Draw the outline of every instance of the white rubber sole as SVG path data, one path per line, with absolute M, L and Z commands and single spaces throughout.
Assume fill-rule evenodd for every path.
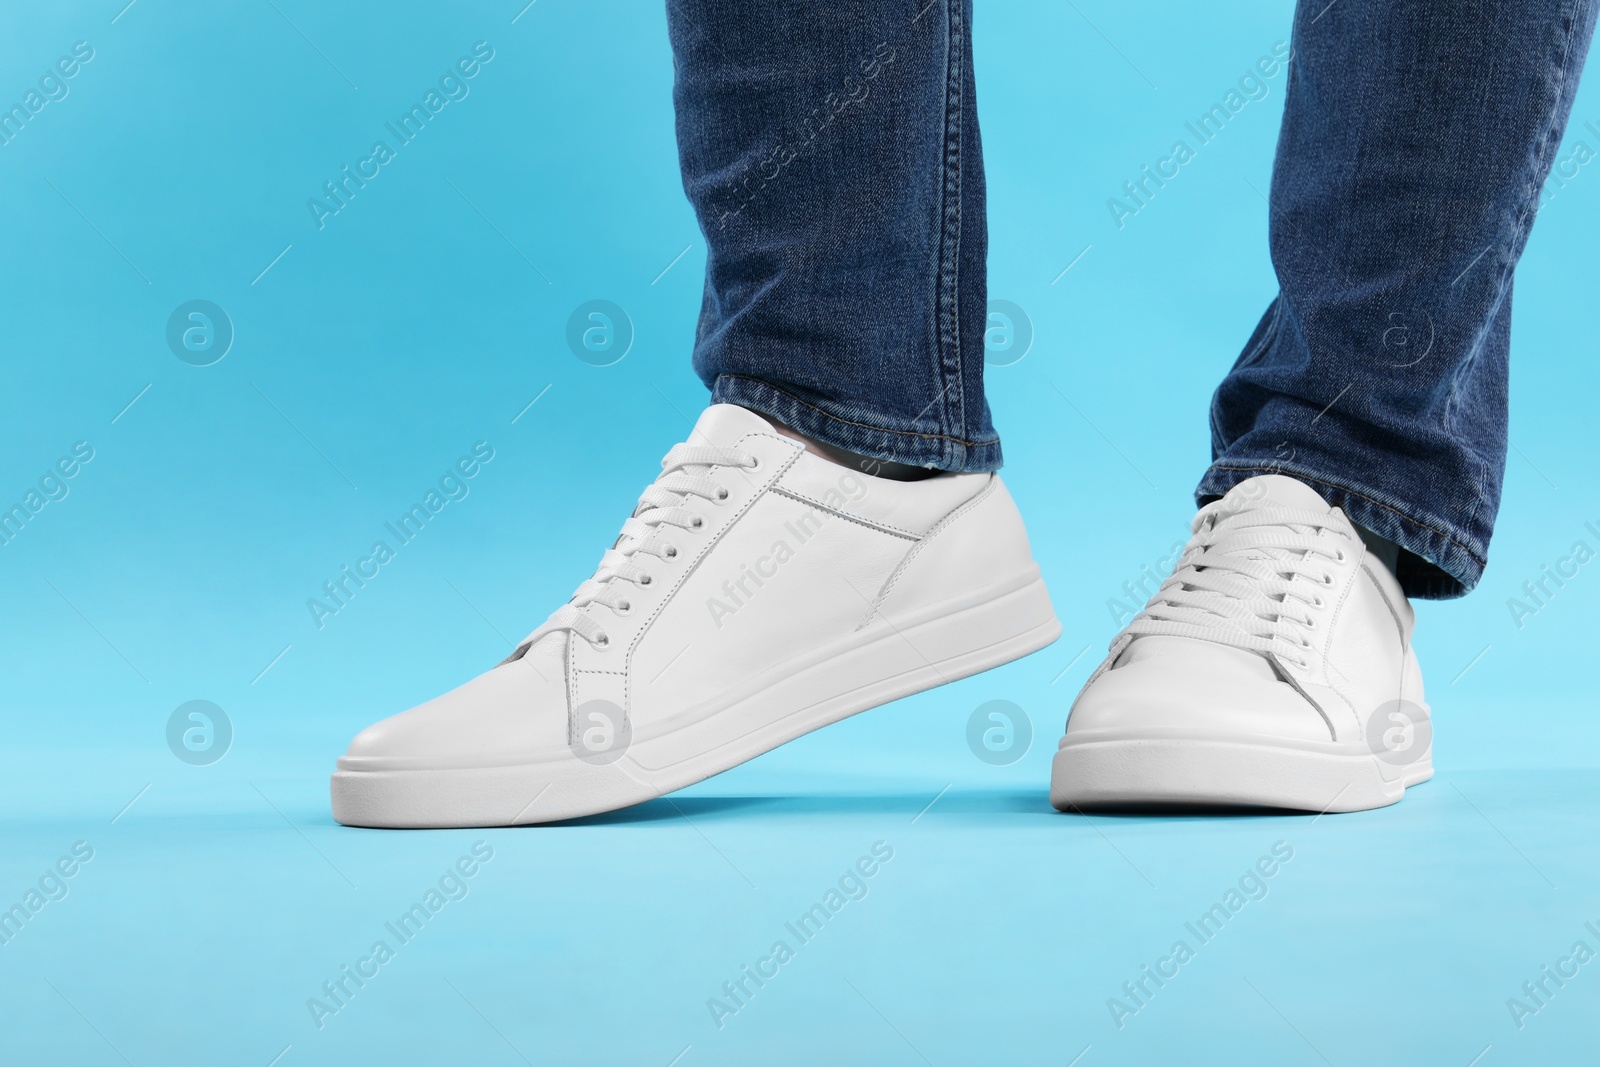
M 331 779 L 333 817 L 345 825 L 392 828 L 430 828 L 515 825 L 552 822 L 611 811 L 659 797 L 736 766 L 800 736 L 876 706 L 1011 662 L 1049 645 L 1062 633 L 1036 565 L 1014 581 L 890 624 L 880 617 L 829 647 L 786 666 L 786 672 L 725 707 L 654 736 L 636 735 L 626 753 L 609 765 L 593 765 L 570 755 L 547 762 L 483 767 L 394 770 L 338 770 Z
M 1407 787 L 1427 781 L 1433 774 L 1431 750 L 1415 761 L 1402 765 L 1388 763 L 1365 751 L 1330 745 L 1265 744 L 1259 740 L 1161 736 L 1113 738 L 1099 737 L 1078 741 L 1068 737 L 1055 755 L 1052 768 L 1051 803 L 1059 810 L 1099 809 L 1262 808 L 1326 813 L 1366 810 L 1393 804 L 1402 798 Z

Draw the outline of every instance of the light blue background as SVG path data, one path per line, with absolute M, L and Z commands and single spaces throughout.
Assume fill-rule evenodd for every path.
M 1287 4 L 978 3 L 975 44 L 990 193 L 991 295 L 1024 307 L 1036 333 L 1028 357 L 989 376 L 1008 471 L 1065 628 L 1060 643 L 1026 661 L 841 723 L 677 797 L 621 815 L 557 828 L 400 834 L 338 828 L 327 813 L 327 774 L 353 732 L 490 666 L 584 578 L 706 395 L 687 366 L 705 250 L 677 177 L 664 16 L 658 4 L 561 0 L 431 6 L 114 1 L 6 7 L 0 97 L 8 107 L 80 39 L 96 55 L 0 154 L 6 237 L 0 248 L 0 502 L 9 508 L 78 440 L 96 456 L 1 553 L 0 906 L 14 901 L 78 839 L 96 855 L 0 954 L 0 1060 L 9 1063 L 636 1063 L 1203 1063 L 1544 1063 L 1593 1057 L 1600 963 L 1590 964 L 1519 1032 L 1505 1002 L 1600 922 L 1594 661 L 1600 561 L 1518 629 L 1506 600 L 1600 524 L 1593 427 L 1599 173 L 1585 168 L 1548 203 L 1518 273 L 1511 467 L 1492 562 L 1477 594 L 1418 610 L 1441 774 L 1392 810 L 1328 818 L 1067 818 L 1049 812 L 1044 785 L 1067 705 L 1115 630 L 1105 602 L 1183 537 L 1207 451 L 1207 398 L 1273 293 L 1264 205 L 1284 76 L 1119 232 L 1104 203 L 1289 31 Z M 1296 850 L 1271 887 L 1119 1032 L 1105 1003 L 1279 839 Z M 877 840 L 897 850 L 870 887 L 720 1031 L 705 1004 Z M 420 537 L 319 631 L 305 603 L 479 440 L 496 456 Z M 321 1031 L 305 1003 L 480 838 L 496 858 Z M 453 102 L 320 232 L 305 204 L 480 39 L 496 54 Z M 624 306 L 637 333 L 626 359 L 597 369 L 566 349 L 567 315 L 594 297 Z M 220 363 L 194 368 L 166 348 L 168 314 L 197 297 L 225 307 L 237 336 Z M 166 717 L 191 698 L 219 703 L 236 733 L 222 762 L 193 768 L 166 749 Z M 992 698 L 1024 707 L 1036 734 L 1023 760 L 995 769 L 967 751 L 966 718 Z M 1562 157 L 1600 123 L 1600 86 L 1581 91 Z

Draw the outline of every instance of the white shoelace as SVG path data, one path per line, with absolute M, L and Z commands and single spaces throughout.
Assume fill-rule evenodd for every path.
M 555 611 L 548 620 L 525 637 L 510 658 L 517 659 L 536 641 L 548 633 L 567 630 L 600 649 L 608 646 L 610 640 L 602 624 L 591 616 L 588 609 L 601 605 L 622 617 L 633 610 L 625 583 L 640 587 L 649 586 L 655 580 L 639 557 L 676 558 L 679 550 L 664 532 L 668 527 L 697 532 L 704 526 L 704 517 L 688 505 L 696 497 L 719 504 L 731 494 L 709 473 L 712 466 L 737 467 L 753 471 L 758 465 L 758 458 L 735 449 L 678 444 L 662 460 L 663 472 L 641 495 L 633 515 L 626 520 L 616 541 L 605 553 L 595 573 L 581 584 L 569 602 Z
M 1324 595 L 1335 582 L 1326 562 L 1343 563 L 1347 544 L 1357 534 L 1336 513 L 1267 506 L 1232 512 L 1218 500 L 1200 510 L 1192 523 L 1192 537 L 1175 571 L 1125 629 L 1124 634 L 1176 636 L 1204 640 L 1254 652 L 1277 655 L 1303 668 L 1309 666 L 1308 651 L 1313 644 L 1309 637 L 1326 602 Z

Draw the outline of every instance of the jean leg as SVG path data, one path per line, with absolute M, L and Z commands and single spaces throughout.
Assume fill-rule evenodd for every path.
M 839 448 L 897 462 L 966 472 L 999 468 L 1002 456 L 983 392 L 983 334 L 986 318 L 984 189 L 970 44 L 971 0 L 879 0 L 845 5 L 802 0 L 668 0 L 669 29 L 676 62 L 674 97 L 683 182 L 707 243 L 707 269 L 693 364 L 718 401 L 742 404 Z
M 1270 248 L 1281 289 L 1212 401 L 1213 463 L 1196 491 L 1203 501 L 1258 473 L 1278 472 L 1301 478 L 1366 529 L 1399 543 L 1401 586 L 1412 596 L 1444 598 L 1464 594 L 1481 576 L 1499 503 L 1507 448 L 1507 391 L 1512 281 L 1571 107 L 1596 17 L 1592 0 L 1418 0 L 1302 0 L 1297 8 L 1286 100 L 1271 189 Z

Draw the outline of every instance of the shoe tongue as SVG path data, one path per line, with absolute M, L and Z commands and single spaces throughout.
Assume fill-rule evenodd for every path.
M 767 421 L 748 409 L 737 405 L 721 403 L 711 405 L 702 413 L 686 442 L 692 446 L 732 447 L 741 437 L 753 433 L 776 433 L 774 427 Z
M 1224 497 L 1218 508 L 1217 526 L 1225 531 L 1231 518 L 1249 511 L 1269 507 L 1326 513 L 1333 510 L 1318 494 L 1303 482 L 1281 475 L 1264 475 L 1249 479 L 1234 486 Z M 1282 548 L 1251 547 L 1237 552 L 1247 558 L 1264 559 L 1282 559 L 1299 558 L 1304 553 Z M 1300 526 L 1288 527 L 1300 531 Z
M 1323 512 L 1332 510 L 1321 496 L 1302 481 L 1283 475 L 1262 475 L 1237 483 L 1223 498 L 1223 510 L 1226 515 L 1250 508 L 1266 505 Z

